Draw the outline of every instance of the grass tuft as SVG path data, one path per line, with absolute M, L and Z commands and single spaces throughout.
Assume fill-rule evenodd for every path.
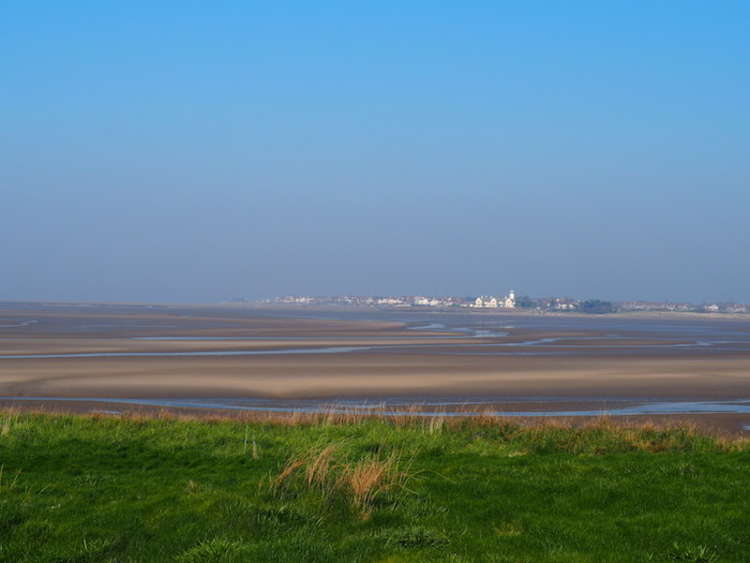
M 347 466 L 342 474 L 351 492 L 354 505 L 364 514 L 370 513 L 376 499 L 405 482 L 407 475 L 397 470 L 398 459 L 392 454 L 383 460 L 373 458 L 365 459 Z
M 292 492 L 318 491 L 326 499 L 345 499 L 364 517 L 369 516 L 377 501 L 390 492 L 397 490 L 404 492 L 406 483 L 410 477 L 409 473 L 399 470 L 399 457 L 393 452 L 382 459 L 371 453 L 360 459 L 344 459 L 335 457 L 341 448 L 339 444 L 329 444 L 318 451 L 314 450 L 290 458 L 277 476 L 269 480 L 269 490 L 276 495 Z
M 336 444 L 331 444 L 320 451 L 317 455 L 313 455 L 312 461 L 306 463 L 306 479 L 308 487 L 316 486 L 324 488 L 329 478 L 329 474 L 333 461 L 333 457 L 338 447 Z

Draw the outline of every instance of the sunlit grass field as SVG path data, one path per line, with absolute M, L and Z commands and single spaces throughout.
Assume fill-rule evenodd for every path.
M 750 445 L 745 441 L 707 437 L 689 428 L 621 427 L 604 420 L 578 427 L 560 425 L 522 426 L 494 417 L 455 419 L 409 417 L 398 419 L 319 415 L 284 421 L 180 419 L 172 417 L 100 416 L 0 413 L 0 561 L 100 562 L 405 561 L 750 561 Z

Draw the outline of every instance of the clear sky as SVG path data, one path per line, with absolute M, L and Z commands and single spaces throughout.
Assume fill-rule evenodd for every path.
M 0 299 L 159 301 L 217 301 L 234 296 L 260 297 L 290 294 L 421 294 L 472 295 L 516 290 L 523 294 L 610 298 L 750 301 L 750 3 L 742 1 L 440 2 L 433 1 L 313 2 L 64 1 L 0 0 Z

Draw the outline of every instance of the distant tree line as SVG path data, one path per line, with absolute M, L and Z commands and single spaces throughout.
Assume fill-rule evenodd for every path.
M 536 306 L 535 301 L 528 296 L 520 296 L 516 298 L 516 307 L 523 308 L 532 308 Z
M 588 299 L 575 304 L 574 308 L 567 310 L 580 312 L 588 314 L 602 314 L 617 312 L 617 307 L 613 302 L 596 299 Z M 516 298 L 516 307 L 523 309 L 539 308 L 540 309 L 558 309 L 553 300 L 545 299 L 535 299 L 524 295 Z M 563 311 L 566 309 L 558 308 Z
M 604 314 L 616 312 L 616 307 L 612 302 L 595 299 L 581 301 L 579 308 L 581 312 L 589 314 Z

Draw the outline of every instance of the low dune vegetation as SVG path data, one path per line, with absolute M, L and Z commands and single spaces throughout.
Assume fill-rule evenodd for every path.
M 414 561 L 749 561 L 750 552 L 750 443 L 740 438 L 711 436 L 689 427 L 623 426 L 606 419 L 576 425 L 551 422 L 526 425 L 487 415 L 470 418 L 357 416 L 333 413 L 282 418 L 192 418 L 169 415 L 88 416 L 5 411 L 0 414 L 0 562 L 79 562 Z

